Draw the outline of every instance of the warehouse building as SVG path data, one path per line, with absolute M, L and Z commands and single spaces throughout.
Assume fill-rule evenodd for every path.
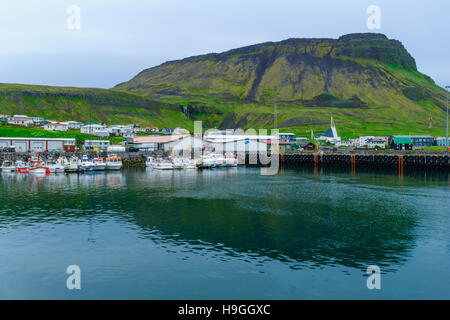
M 0 137 L 0 148 L 10 147 L 14 147 L 16 152 L 40 152 L 59 151 L 63 151 L 74 152 L 76 149 L 76 140 L 68 138 L 22 138 Z

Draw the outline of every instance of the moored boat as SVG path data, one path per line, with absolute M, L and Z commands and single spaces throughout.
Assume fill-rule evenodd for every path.
M 19 160 L 17 161 L 16 161 L 15 165 L 18 173 L 29 173 L 29 164 L 24 162 L 25 161 Z
M 116 155 L 112 155 L 106 158 L 106 169 L 109 170 L 121 170 L 122 167 L 122 163 L 121 158 Z
M 72 173 L 79 172 L 82 170 L 80 161 L 76 156 L 72 156 L 69 160 L 67 165 L 65 168 L 65 172 Z
M 32 157 L 30 161 L 29 162 L 29 172 L 30 174 L 41 175 L 49 174 L 50 172 L 49 168 L 48 168 L 42 160 L 40 160 L 40 152 L 37 157 L 37 158 Z
M 84 154 L 81 160 L 80 158 L 80 166 L 83 172 L 84 171 L 88 172 L 90 171 L 94 171 L 95 164 L 92 161 L 92 160 L 85 155 Z
M 94 168 L 92 169 L 95 171 L 105 171 L 106 169 L 106 164 L 103 159 L 102 157 L 98 157 L 93 159 Z
M 16 167 L 13 161 L 9 160 L 4 160 L 1 167 L 0 167 L 2 172 L 14 172 L 16 171 Z

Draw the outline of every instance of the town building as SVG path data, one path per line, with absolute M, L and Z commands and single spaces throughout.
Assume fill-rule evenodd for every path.
M 76 140 L 67 138 L 20 138 L 0 137 L 0 148 L 9 147 L 14 147 L 16 152 L 38 152 L 61 151 L 65 151 L 72 152 L 76 151 Z
M 8 120 L 8 124 L 22 126 L 30 127 L 34 125 L 33 119 L 29 118 L 20 117 L 18 118 L 15 117 Z
M 80 130 L 81 128 L 84 124 L 82 122 L 72 121 L 68 121 L 63 123 L 66 123 L 68 126 L 69 130 Z
M 63 123 L 48 123 L 43 126 L 43 129 L 50 131 L 68 131 L 68 125 Z
M 405 138 L 410 139 L 412 147 L 412 149 L 421 149 L 425 147 L 432 146 L 434 142 L 434 138 L 433 136 L 423 135 L 394 135 L 396 136 L 391 136 L 389 139 L 389 144 L 392 148 L 392 143 L 394 140 L 394 138 Z
M 87 151 L 98 151 L 102 152 L 107 151 L 110 146 L 110 141 L 108 140 L 85 140 L 83 147 L 84 150 Z
M 162 134 L 173 134 L 174 130 L 173 128 L 166 127 L 164 128 L 159 132 Z
M 356 145 L 360 147 L 368 147 L 369 149 L 368 140 L 381 140 L 385 142 L 384 148 L 388 143 L 389 137 L 387 136 L 376 136 L 370 135 L 372 136 L 359 136 L 356 140 Z
M 434 145 L 436 146 L 445 147 L 447 145 L 446 142 L 446 137 L 434 137 Z M 448 146 L 450 146 L 450 138 L 448 141 Z
M 89 124 L 82 126 L 81 127 L 80 132 L 86 134 L 90 134 L 99 137 L 108 137 L 110 136 L 110 132 L 107 130 L 106 126 L 94 123 L 89 123 Z
M 387 141 L 383 140 L 385 139 L 380 139 L 374 138 L 372 139 L 367 139 L 365 143 L 365 145 L 366 147 L 371 149 L 380 148 L 385 149 L 387 145 Z
M 150 148 L 154 150 L 160 150 L 168 152 L 179 151 L 198 151 L 208 145 L 208 142 L 193 136 L 189 135 L 182 135 L 158 136 L 155 135 L 151 136 L 136 136 L 132 138 L 132 142 L 136 147 L 141 148 Z
M 155 133 L 159 131 L 158 128 L 159 127 L 151 126 L 149 127 L 144 128 L 145 130 L 145 132 L 150 133 Z
M 326 141 L 324 142 L 335 144 L 341 141 L 341 137 L 338 136 L 333 117 L 331 117 L 330 129 L 314 137 L 318 140 L 321 141 Z
M 395 136 L 393 136 L 389 138 L 389 144 L 391 148 L 391 149 L 398 150 L 412 150 L 413 148 L 413 146 L 411 138 L 407 137 Z

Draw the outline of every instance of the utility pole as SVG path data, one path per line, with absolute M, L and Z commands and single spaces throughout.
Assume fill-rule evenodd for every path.
M 278 128 L 277 127 L 277 104 L 274 104 L 274 129 Z
M 448 108 L 449 104 L 448 99 L 448 95 L 450 87 L 450 86 L 446 86 L 445 88 L 447 89 L 447 105 L 446 122 L 446 154 L 448 157 L 448 138 L 449 140 L 448 133 Z

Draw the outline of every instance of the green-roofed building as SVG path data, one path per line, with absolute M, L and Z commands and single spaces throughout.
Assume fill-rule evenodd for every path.
M 413 143 L 411 137 L 405 136 L 391 136 L 389 139 L 389 144 L 391 147 L 391 149 L 398 150 L 412 150 L 413 148 Z

